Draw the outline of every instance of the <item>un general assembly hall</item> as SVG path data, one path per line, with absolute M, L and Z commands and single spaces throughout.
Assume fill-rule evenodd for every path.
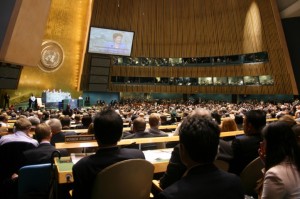
M 297 55 L 299 40 L 297 35 L 299 3 L 295 1 L 202 1 L 198 0 L 180 1 L 132 1 L 120 0 L 102 1 L 98 0 L 90 1 L 45 0 L 36 4 L 28 0 L 18 1 L 2 1 L 1 44 L 1 94 L 10 93 L 11 103 L 17 104 L 29 98 L 32 93 L 40 98 L 43 91 L 53 89 L 71 93 L 74 98 L 89 96 L 94 105 L 99 98 L 107 101 L 124 98 L 183 98 L 187 99 L 191 96 L 197 98 L 237 101 L 241 98 L 272 99 L 286 97 L 272 95 L 281 95 L 297 96 L 300 82 L 297 78 L 299 71 L 299 59 Z M 105 47 L 104 42 L 114 41 L 111 35 L 115 32 L 125 33 L 123 41 L 128 51 L 124 54 L 111 51 L 101 51 L 101 46 Z M 98 50 L 92 50 L 91 45 L 98 45 Z M 91 35 L 92 28 L 101 28 Z
M 300 193 L 300 161 L 295 157 L 293 141 L 284 139 L 294 139 L 298 142 L 300 134 L 300 103 L 299 99 L 300 79 L 300 0 L 1 0 L 0 7 L 0 198 L 184 198 L 277 198 L 292 198 L 291 195 Z M 280 174 L 281 170 L 276 167 L 283 162 L 293 164 L 297 173 L 295 179 L 285 178 L 279 182 L 288 183 L 297 192 L 293 193 L 268 179 L 269 171 L 273 169 Z M 284 132 L 295 132 L 290 135 L 268 140 L 270 135 L 280 129 Z M 282 153 L 270 149 L 273 143 Z M 261 180 L 260 189 L 255 189 L 257 180 Z M 254 163 L 259 170 L 253 171 L 250 163 Z M 199 177 L 202 169 L 208 175 Z M 213 186 L 221 192 L 210 191 Z M 288 153 L 279 161 L 283 152 Z M 213 181 L 217 175 L 219 180 Z M 48 149 L 42 148 L 46 144 Z

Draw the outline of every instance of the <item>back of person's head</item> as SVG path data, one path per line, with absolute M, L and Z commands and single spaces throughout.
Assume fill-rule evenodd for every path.
M 15 125 L 14 125 L 16 129 L 16 131 L 23 131 L 28 130 L 30 129 L 32 125 L 30 121 L 26 118 L 19 118 L 15 123 Z
M 49 111 L 43 111 L 43 118 L 44 120 L 48 120 L 50 118 L 50 114 Z
M 120 139 L 122 135 L 123 127 L 123 122 L 121 116 L 118 114 L 112 109 L 108 108 L 103 110 L 96 115 L 94 119 L 94 133 L 99 145 L 112 145 L 117 144 L 117 143 Z
M 0 115 L 0 121 L 3 122 L 7 122 L 8 121 L 8 117 L 4 115 Z
M 32 126 L 38 126 L 36 125 L 40 124 L 40 119 L 38 117 L 34 116 L 30 116 L 29 118 L 28 116 L 28 120 L 31 122 Z
M 157 113 L 151 113 L 151 115 L 149 117 L 149 124 L 151 127 L 155 127 L 159 125 L 160 119 L 160 115 Z
M 180 127 L 179 133 L 180 139 L 180 144 L 183 145 L 191 160 L 198 163 L 211 163 L 214 161 L 217 154 L 219 142 L 220 130 L 218 125 L 212 118 L 212 117 L 195 114 L 193 114 L 184 119 Z
M 69 116 L 65 116 L 60 119 L 60 120 L 63 127 L 69 127 L 71 123 L 71 120 Z
M 94 124 L 92 123 L 88 126 L 88 130 L 87 133 L 90 134 L 94 134 Z
M 46 121 L 46 122 L 50 127 L 53 134 L 61 132 L 62 128 L 62 127 L 61 123 L 59 119 L 54 118 L 52 119 Z
M 131 118 L 131 121 L 133 121 L 137 118 L 140 116 L 137 116 L 139 115 L 133 114 Z
M 276 165 L 280 163 L 287 158 L 287 160 L 291 162 L 296 164 L 299 171 L 300 169 L 300 153 L 298 145 L 296 136 L 292 129 L 287 123 L 280 121 L 274 122 L 268 125 L 263 129 L 262 134 L 264 139 L 266 143 L 266 149 L 265 153 L 266 157 L 265 166 L 267 170 Z
M 285 122 L 290 126 L 292 127 L 293 126 L 297 124 L 297 123 L 294 118 L 293 116 L 289 115 L 285 115 L 281 116 L 278 120 L 279 121 Z
M 57 118 L 59 118 L 58 114 L 54 113 L 52 114 L 50 114 L 50 119 Z
M 83 126 L 87 128 L 89 127 L 89 126 L 92 122 L 92 117 L 88 115 L 84 115 L 81 120 Z
M 45 123 L 40 123 L 42 124 L 37 125 L 35 129 L 35 136 L 38 141 L 39 142 L 40 142 L 45 139 L 49 139 L 50 140 L 51 133 L 51 129 L 49 125 Z
M 133 122 L 133 128 L 134 132 L 145 131 L 146 127 L 146 123 L 144 119 L 140 117 L 136 118 Z
M 237 125 L 239 125 L 243 124 L 243 116 L 241 115 L 235 115 L 235 121 Z
M 223 118 L 221 128 L 221 132 L 236 131 L 238 130 L 237 125 L 233 119 L 229 117 L 225 117 L 227 118 Z
M 221 124 L 221 115 L 216 112 L 212 112 L 211 115 L 215 120 L 218 124 Z
M 194 111 L 192 111 L 191 115 L 205 116 L 210 117 L 211 117 L 211 112 L 209 110 L 201 108 L 199 108 L 195 109 Z
M 160 118 L 162 122 L 166 122 L 167 120 L 167 116 L 165 115 L 161 115 Z
M 76 114 L 74 118 L 75 122 L 77 122 L 77 123 L 81 121 L 81 116 L 82 115 Z
M 262 129 L 266 124 L 266 113 L 264 111 L 260 110 L 251 110 L 245 113 L 245 121 L 246 125 L 249 124 L 251 124 L 254 130 L 255 128 L 256 132 L 260 132 Z M 245 133 L 248 133 L 245 128 L 244 127 Z

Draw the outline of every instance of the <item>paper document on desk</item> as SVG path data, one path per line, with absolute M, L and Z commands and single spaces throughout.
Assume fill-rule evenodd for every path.
M 88 156 L 93 154 L 95 153 L 71 153 L 71 159 L 73 163 L 74 164 L 75 164 L 81 159 L 86 156 Z
M 144 154 L 147 161 L 148 160 L 150 162 L 156 162 L 165 161 L 169 161 L 173 149 L 160 149 L 158 150 L 151 150 L 143 151 Z

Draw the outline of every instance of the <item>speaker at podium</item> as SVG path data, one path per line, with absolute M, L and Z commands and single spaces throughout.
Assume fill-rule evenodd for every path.
M 65 110 L 70 103 L 71 100 L 69 99 L 64 99 L 63 101 L 62 99 L 63 110 Z
M 82 99 L 78 99 L 78 106 L 77 104 L 78 108 L 80 108 L 84 106 L 84 100 Z
M 67 107 L 67 105 L 70 105 L 70 108 L 73 109 L 78 107 L 78 100 L 76 99 L 64 99 L 63 101 L 62 99 L 63 109 L 64 111 Z

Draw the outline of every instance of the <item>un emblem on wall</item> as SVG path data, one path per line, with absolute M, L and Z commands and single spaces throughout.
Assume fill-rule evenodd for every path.
M 64 52 L 62 47 L 61 46 L 61 45 L 54 41 L 48 41 L 50 40 L 43 42 L 42 47 L 41 55 L 41 59 L 38 65 L 40 69 L 46 72 L 53 72 L 59 69 L 63 62 L 64 58 Z

